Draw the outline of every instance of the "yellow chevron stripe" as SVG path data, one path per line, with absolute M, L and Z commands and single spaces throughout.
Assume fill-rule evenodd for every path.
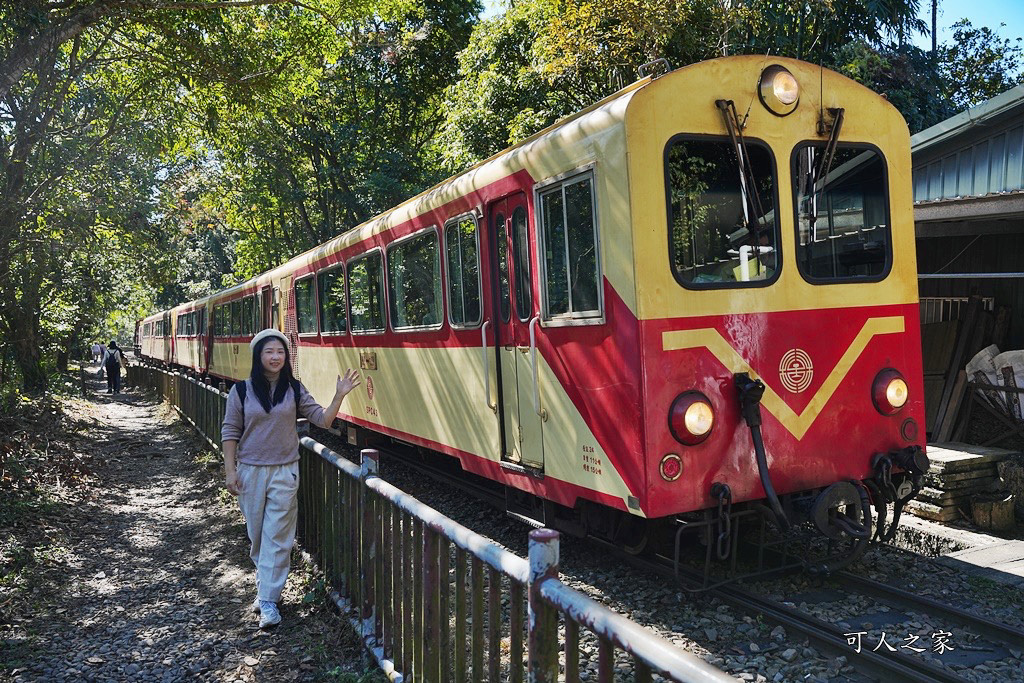
M 901 333 L 905 330 L 904 316 L 869 318 L 812 399 L 799 415 L 769 386 L 766 387 L 762 402 L 763 406 L 783 424 L 798 440 L 802 438 L 872 338 L 877 335 Z M 693 330 L 667 331 L 663 333 L 663 350 L 668 351 L 706 347 L 731 373 L 748 372 L 753 379 L 759 376 L 730 344 L 713 327 Z

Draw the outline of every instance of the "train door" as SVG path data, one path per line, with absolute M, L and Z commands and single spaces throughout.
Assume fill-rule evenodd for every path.
M 260 326 L 258 332 L 271 327 L 273 322 L 272 310 L 274 301 L 270 285 L 262 287 L 260 295 L 260 304 L 261 308 L 260 319 Z
M 207 306 L 204 304 L 201 308 L 197 309 L 197 345 L 198 363 L 197 367 L 200 372 L 205 372 L 208 366 L 209 358 L 209 350 L 208 339 L 210 335 L 208 333 Z
M 531 232 L 528 219 L 525 193 L 517 193 L 492 204 L 489 211 L 490 240 L 494 247 L 492 255 L 492 289 L 495 293 L 494 319 L 499 391 L 499 411 L 503 425 L 502 459 L 541 469 L 544 463 L 542 421 L 534 408 L 534 381 L 531 361 L 530 324 L 534 317 L 534 301 L 530 257 Z
M 175 331 L 172 327 L 172 318 L 170 312 L 164 313 L 164 326 L 163 349 L 161 360 L 168 363 L 173 362 L 174 344 L 174 337 Z

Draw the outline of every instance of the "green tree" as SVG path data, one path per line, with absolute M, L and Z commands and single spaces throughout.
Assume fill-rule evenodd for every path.
M 1021 37 L 1012 40 L 1000 38 L 996 32 L 986 27 L 975 28 L 968 19 L 962 19 L 953 25 L 953 39 L 948 43 L 943 43 L 938 50 L 939 71 L 945 83 L 944 94 L 957 112 L 966 109 L 1024 82 L 1024 74 L 1021 70 L 1024 60 Z
M 444 178 L 438 164 L 437 132 L 444 120 L 442 94 L 455 77 L 455 57 L 466 45 L 480 4 L 475 0 L 446 0 L 409 8 L 388 18 L 378 16 L 338 24 L 345 41 L 330 60 L 325 60 L 315 79 L 294 90 L 295 99 L 284 99 L 271 92 L 242 106 L 224 100 L 216 106 L 231 113 L 206 130 L 221 170 L 216 189 L 224 205 L 226 226 L 237 235 L 235 273 L 245 278 L 277 265 L 295 253 L 332 238 Z
M 308 0 L 304 3 L 275 0 L 176 0 L 32 0 L 0 3 L 0 181 L 0 281 L 6 283 L 0 295 L 0 339 L 14 357 L 26 390 L 41 391 L 46 385 L 44 358 L 64 329 L 49 322 L 68 318 L 53 311 L 50 304 L 66 300 L 55 295 L 74 280 L 66 276 L 74 255 L 98 235 L 112 234 L 97 244 L 97 252 L 145 253 L 131 276 L 159 280 L 165 274 L 138 265 L 159 265 L 159 259 L 148 258 L 163 242 L 153 211 L 153 191 L 167 176 L 160 159 L 170 157 L 190 135 L 190 123 L 204 113 L 214 120 L 219 113 L 205 106 L 213 96 L 229 102 L 246 102 L 258 93 L 292 87 L 341 42 L 336 22 L 375 13 L 385 16 L 407 3 L 384 4 L 335 0 Z M 96 318 L 101 311 L 80 308 L 76 315 Z M 81 280 L 72 287 L 103 286 Z

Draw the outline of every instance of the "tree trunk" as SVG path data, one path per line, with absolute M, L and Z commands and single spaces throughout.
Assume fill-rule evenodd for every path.
M 14 333 L 13 345 L 14 355 L 14 360 L 22 376 L 23 389 L 27 394 L 36 395 L 44 393 L 47 387 L 47 376 L 43 366 L 37 320 L 31 320 L 26 317 L 23 321 L 12 326 Z

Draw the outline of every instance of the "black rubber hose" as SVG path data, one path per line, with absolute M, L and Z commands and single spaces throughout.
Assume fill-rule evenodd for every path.
M 789 530 L 791 526 L 783 510 L 770 478 L 764 445 L 759 424 L 750 427 L 759 472 L 760 480 L 768 500 L 770 507 L 774 514 L 780 531 L 784 532 Z

